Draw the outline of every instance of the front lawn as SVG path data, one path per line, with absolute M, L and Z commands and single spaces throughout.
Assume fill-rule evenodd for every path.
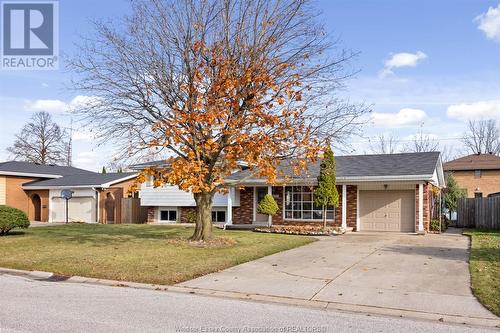
M 465 234 L 470 235 L 472 239 L 470 261 L 470 269 L 472 281 L 472 291 L 482 304 L 494 313 L 500 316 L 500 231 L 472 230 L 468 230 Z
M 254 233 L 249 231 L 224 231 L 213 228 L 215 235 L 226 237 L 230 241 L 218 247 L 200 248 L 176 239 L 189 237 L 193 231 L 192 228 L 180 226 L 121 225 L 86 225 L 82 224 L 31 228 L 25 231 L 0 238 L 0 267 L 28 270 L 37 270 L 53 272 L 62 275 L 76 275 L 90 277 L 157 284 L 174 284 L 278 252 L 307 244 L 316 240 L 310 237 Z

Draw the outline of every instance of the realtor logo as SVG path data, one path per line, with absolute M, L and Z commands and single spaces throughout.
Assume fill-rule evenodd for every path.
M 1 69 L 23 70 L 58 69 L 58 1 L 3 1 L 1 4 L 1 16 L 2 36 Z

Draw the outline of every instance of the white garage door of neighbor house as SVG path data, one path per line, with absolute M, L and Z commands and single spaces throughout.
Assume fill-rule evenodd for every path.
M 95 202 L 94 198 L 90 197 L 74 197 L 69 200 L 68 210 L 70 222 L 96 222 L 96 211 Z M 66 219 L 66 204 L 65 199 L 60 198 L 52 198 L 52 222 L 64 222 Z
M 360 191 L 360 213 L 361 231 L 384 231 L 411 232 L 415 231 L 415 191 Z

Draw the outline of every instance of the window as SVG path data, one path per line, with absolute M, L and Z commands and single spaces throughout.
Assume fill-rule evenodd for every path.
M 212 222 L 226 222 L 226 211 L 212 211 Z
M 146 178 L 145 186 L 148 187 L 153 187 L 154 180 L 153 176 L 149 175 Z
M 161 210 L 160 213 L 160 219 L 161 221 L 176 222 L 177 220 L 177 211 L 175 210 Z
M 475 198 L 482 198 L 483 197 L 482 192 L 475 192 L 475 195 L 474 193 Z
M 306 186 L 290 186 L 285 188 L 285 219 L 300 220 L 323 220 L 323 212 L 322 207 L 314 205 L 314 187 Z M 334 206 L 328 206 L 326 212 L 326 220 L 334 220 Z
M 474 177 L 477 178 L 481 178 L 481 170 L 475 170 L 474 173 Z

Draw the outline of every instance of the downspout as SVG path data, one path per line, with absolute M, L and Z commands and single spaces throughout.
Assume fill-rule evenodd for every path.
M 98 190 L 98 189 L 93 187 L 92 189 L 96 192 L 96 198 L 97 196 L 96 205 L 96 223 L 99 224 L 100 214 L 99 205 L 100 207 L 100 194 Z

